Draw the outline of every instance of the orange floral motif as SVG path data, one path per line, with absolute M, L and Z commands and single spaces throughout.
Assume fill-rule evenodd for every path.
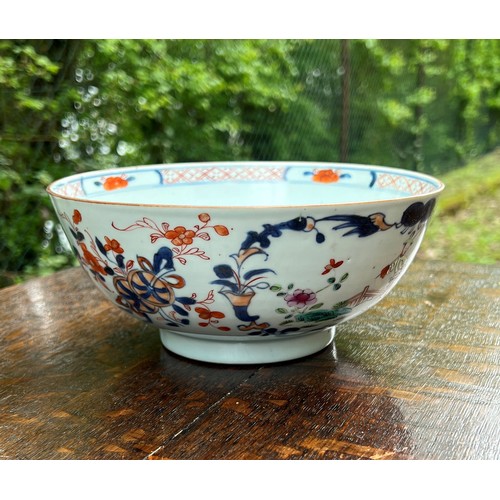
M 324 270 L 322 273 L 322 275 L 326 275 L 327 274 L 332 270 L 339 267 L 343 264 L 343 261 L 342 260 L 337 262 L 335 259 L 330 259 L 329 264 L 325 266 Z
M 195 310 L 198 314 L 200 318 L 201 319 L 206 320 L 210 320 L 214 318 L 217 319 L 221 319 L 225 317 L 224 313 L 217 311 L 211 311 L 208 309 L 201 307 L 196 307 Z
M 124 251 L 119 242 L 115 239 L 111 239 L 106 236 L 105 237 L 106 245 L 105 243 L 104 248 L 106 252 L 111 250 L 112 251 L 121 255 Z
M 330 170 L 319 170 L 315 172 L 312 178 L 314 182 L 327 183 L 331 183 L 338 182 L 340 178 L 339 174 L 338 173 L 334 171 L 329 169 Z
M 106 178 L 103 184 L 104 189 L 108 191 L 127 187 L 128 186 L 128 182 L 126 178 L 122 177 L 114 176 L 115 177 L 110 177 Z
M 82 221 L 82 217 L 81 213 L 77 210 L 75 209 L 72 216 L 72 219 L 75 225 L 80 223 Z
M 197 235 L 193 230 L 188 230 L 183 226 L 178 226 L 171 230 L 170 230 L 165 233 L 165 237 L 170 240 L 171 240 L 174 245 L 179 246 L 189 245 L 193 243 L 193 238 Z
M 106 276 L 107 272 L 106 271 L 99 262 L 99 261 L 88 249 L 85 243 L 79 243 L 82 249 L 83 255 L 83 259 L 89 266 L 93 271 L 102 275 Z
M 225 316 L 225 314 L 219 311 L 211 311 L 206 307 L 196 307 L 195 310 L 199 317 L 203 321 L 199 323 L 199 326 L 205 327 L 210 326 L 216 327 L 218 330 L 226 332 L 230 330 L 230 327 L 221 326 L 217 326 L 219 323 L 219 319 L 223 319 Z

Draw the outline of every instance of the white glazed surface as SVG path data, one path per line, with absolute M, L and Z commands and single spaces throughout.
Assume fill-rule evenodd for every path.
M 296 342 L 293 352 L 287 353 L 287 342 L 282 342 L 281 354 L 270 355 L 266 343 L 321 331 L 360 314 L 383 298 L 402 276 L 417 251 L 442 184 L 433 178 L 415 173 L 379 167 L 331 164 L 235 163 L 154 166 L 87 173 L 58 181 L 48 188 L 57 214 L 80 262 L 99 288 L 112 302 L 141 319 L 155 324 L 165 337 L 169 330 L 185 335 L 185 344 L 173 351 L 202 360 L 229 363 L 271 362 L 312 354 L 305 341 Z M 220 356 L 212 353 L 204 358 L 202 345 L 194 346 L 190 339 L 221 341 Z M 235 348 L 232 355 L 222 354 L 231 341 L 256 343 L 250 356 Z M 178 344 L 179 334 L 172 343 Z

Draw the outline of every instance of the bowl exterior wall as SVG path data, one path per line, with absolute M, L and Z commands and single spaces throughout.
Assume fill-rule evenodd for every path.
M 325 329 L 360 314 L 383 298 L 399 280 L 415 256 L 435 204 L 435 196 L 427 194 L 418 199 L 363 203 L 338 206 L 255 208 L 212 208 L 207 211 L 194 207 L 125 206 L 76 201 L 56 197 L 52 198 L 58 217 L 80 263 L 102 293 L 120 308 L 163 329 L 208 336 L 256 337 L 301 334 Z

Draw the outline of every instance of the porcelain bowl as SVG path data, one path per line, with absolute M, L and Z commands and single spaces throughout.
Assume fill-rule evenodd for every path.
M 51 184 L 47 189 L 64 230 L 82 266 L 98 288 L 112 303 L 139 319 L 156 325 L 166 348 L 182 356 L 208 362 L 239 364 L 279 362 L 312 354 L 326 347 L 333 340 L 335 325 L 359 315 L 380 301 L 398 282 L 414 258 L 443 184 L 433 177 L 412 171 L 365 165 L 299 162 L 218 162 L 142 166 L 89 172 L 64 178 Z

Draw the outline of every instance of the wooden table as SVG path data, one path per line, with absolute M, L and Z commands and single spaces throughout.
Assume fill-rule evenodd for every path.
M 390 296 L 362 316 L 338 327 L 335 344 L 315 355 L 297 361 L 265 366 L 220 366 L 191 361 L 169 353 L 162 346 L 156 329 L 140 322 L 106 301 L 79 268 L 0 290 L 0 456 L 5 459 L 461 459 L 500 459 L 500 267 L 416 261 Z

